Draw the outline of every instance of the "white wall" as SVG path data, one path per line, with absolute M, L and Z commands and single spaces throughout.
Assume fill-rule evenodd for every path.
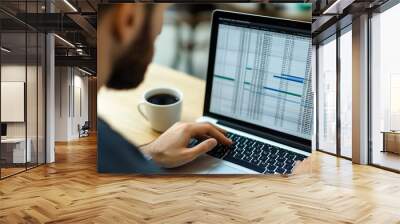
M 89 106 L 88 97 L 88 77 L 86 76 L 81 76 L 81 72 L 80 75 L 75 75 L 74 78 L 75 93 L 74 91 L 75 97 L 75 105 L 77 105 L 78 103 L 76 100 L 80 100 L 76 97 L 80 95 L 80 98 L 81 108 L 79 108 L 75 106 L 75 124 L 74 122 L 75 127 L 76 127 L 78 123 L 82 125 L 83 125 L 85 121 L 88 121 L 88 104 Z M 79 109 L 81 109 L 82 110 L 80 112 Z M 77 92 L 80 90 L 80 93 Z M 78 129 L 73 129 L 76 130 Z M 78 134 L 77 132 L 76 135 Z
M 7 65 L 1 65 L 1 81 L 6 81 L 4 82 L 11 81 L 26 82 L 25 78 L 26 74 L 26 69 L 25 65 L 11 64 Z M 12 122 L 7 124 L 7 137 L 25 137 L 25 122 Z M 27 96 L 28 96 L 27 102 L 32 102 L 33 100 L 28 97 L 32 97 L 36 98 L 36 89 L 28 88 Z M 28 66 L 27 69 L 28 75 L 34 73 L 36 76 L 36 67 L 32 66 Z M 28 122 L 35 121 L 36 124 L 36 114 L 28 113 Z M 32 80 L 28 77 L 30 84 L 36 85 L 36 82 L 31 84 Z M 34 126 L 32 125 L 28 125 L 28 128 Z M 36 108 L 36 103 L 35 105 L 30 105 Z M 30 115 L 35 115 L 31 118 Z M 1 108 L 3 110 L 7 108 Z M 28 132 L 29 135 L 29 129 Z
M 55 141 L 64 141 L 68 140 L 68 124 L 69 110 L 68 112 L 69 105 L 68 101 L 69 99 L 68 92 L 69 92 L 68 88 L 70 83 L 69 70 L 67 67 L 56 67 L 55 70 Z
M 88 78 L 76 68 L 68 67 L 56 67 L 56 77 L 55 108 L 55 130 L 55 141 L 67 141 L 79 138 L 78 125 L 83 125 L 88 119 Z
M 18 81 L 25 82 L 25 73 L 26 73 L 25 69 L 25 65 L 19 65 L 15 64 L 13 65 L 2 65 L 1 68 L 1 81 Z M 25 137 L 25 126 L 24 122 L 19 122 L 15 123 L 7 123 L 7 137 Z M 6 108 L 1 108 L 1 110 L 5 109 Z

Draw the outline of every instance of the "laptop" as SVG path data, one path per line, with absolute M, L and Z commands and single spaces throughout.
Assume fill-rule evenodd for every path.
M 313 100 L 311 76 L 311 23 L 217 10 L 213 13 L 209 59 L 204 109 L 202 117 L 197 120 L 201 122 L 209 122 L 227 131 L 227 136 L 235 142 L 230 146 L 219 145 L 206 154 L 199 157 L 193 162 L 171 171 L 181 173 L 221 174 L 291 174 L 295 166 L 308 157 L 312 153 L 311 146 L 313 115 Z M 190 146 L 198 144 L 200 140 L 192 139 Z

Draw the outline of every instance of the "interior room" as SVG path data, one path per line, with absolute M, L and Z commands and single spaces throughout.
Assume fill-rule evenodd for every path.
M 349 0 L 260 1 L 238 2 L 223 1 L 194 4 L 170 3 L 166 9 L 160 35 L 156 38 L 154 56 L 148 68 L 144 82 L 135 89 L 110 91 L 105 88 L 98 90 L 99 75 L 98 46 L 99 5 L 124 1 L 100 0 L 1 0 L 0 5 L 0 121 L 1 125 L 0 170 L 0 223 L 79 223 L 83 222 L 106 223 L 294 223 L 400 223 L 400 192 L 400 102 L 396 96 L 400 94 L 400 67 L 396 53 L 400 51 L 400 33 L 396 27 L 400 17 L 400 3 L 396 0 L 361 1 Z M 182 121 L 194 121 L 202 115 L 207 79 L 212 13 L 215 9 L 285 18 L 311 23 L 312 47 L 311 68 L 313 105 L 312 154 L 307 160 L 307 169 L 291 175 L 161 175 L 99 174 L 97 165 L 98 117 L 123 110 L 135 119 L 133 123 L 123 119 L 118 120 L 128 142 L 142 146 L 154 141 L 161 133 L 153 130 L 137 108 L 146 90 L 158 86 L 168 86 L 181 90 L 185 100 L 182 110 Z M 110 108 L 110 100 L 118 106 Z
M 88 64 L 84 65 L 58 60 L 48 59 L 55 56 L 68 56 L 87 55 L 84 51 L 77 51 L 75 46 L 55 33 L 52 42 L 53 50 L 49 51 L 47 31 L 42 27 L 31 25 L 25 21 L 40 22 L 42 18 L 27 18 L 31 15 L 35 16 L 45 12 L 45 1 L 3 1 L 2 3 L 1 19 L 2 17 L 1 30 L 1 131 L 2 141 L 1 148 L 1 178 L 5 178 L 49 162 L 54 161 L 54 155 L 49 154 L 49 148 L 54 148 L 54 143 L 61 144 L 87 136 L 93 132 L 95 126 L 90 127 L 89 110 L 93 110 L 91 118 L 95 120 L 95 85 L 96 79 L 93 71 Z M 54 78 L 53 107 L 49 107 L 48 94 L 48 77 L 49 72 L 57 74 Z M 49 108 L 55 119 L 51 121 L 54 126 L 54 136 L 50 141 L 47 127 L 49 126 L 47 113 Z M 78 36 L 73 31 L 68 34 Z M 92 95 L 88 94 L 92 90 Z

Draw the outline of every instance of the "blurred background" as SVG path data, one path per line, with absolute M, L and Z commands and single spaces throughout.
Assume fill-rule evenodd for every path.
M 153 62 L 159 64 L 164 65 L 187 73 L 205 80 L 208 61 L 208 53 L 211 25 L 212 10 L 219 9 L 276 17 L 280 17 L 311 22 L 312 8 L 312 4 L 308 3 L 287 3 L 283 4 L 277 3 L 215 3 L 213 4 L 174 4 L 170 6 L 165 14 L 163 29 L 156 42 L 156 50 Z

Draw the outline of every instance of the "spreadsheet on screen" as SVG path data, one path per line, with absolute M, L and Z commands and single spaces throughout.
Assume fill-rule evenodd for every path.
M 230 20 L 225 23 L 221 20 L 219 25 L 211 95 L 210 112 L 265 127 L 307 139 L 311 139 L 312 131 L 313 103 L 311 73 L 311 54 L 312 50 L 311 35 L 304 33 L 286 30 L 266 24 L 253 24 L 237 22 Z

